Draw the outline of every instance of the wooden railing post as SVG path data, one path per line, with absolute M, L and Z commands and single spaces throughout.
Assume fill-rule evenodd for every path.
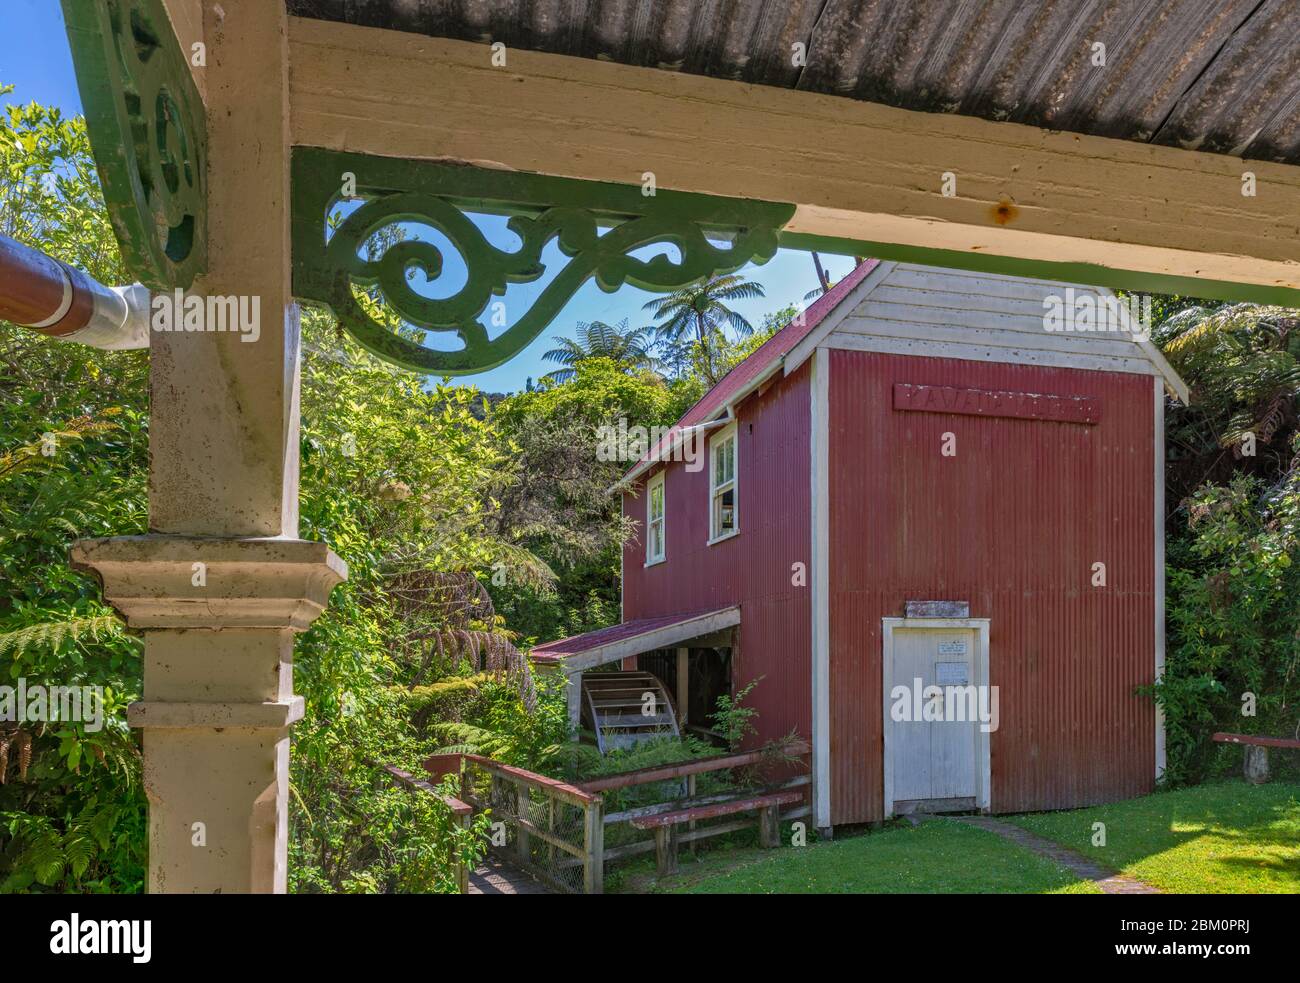
M 516 786 L 517 837 L 516 846 L 519 859 L 521 863 L 527 865 L 530 861 L 530 847 L 531 839 L 527 828 L 530 812 L 530 793 L 529 786 L 523 782 L 518 782 Z
M 397 785 L 430 794 L 441 801 L 452 813 L 452 822 L 464 832 L 472 831 L 474 810 L 467 802 L 441 793 L 437 787 L 428 781 L 417 779 L 411 774 L 393 765 L 381 765 L 380 767 L 389 774 Z M 452 862 L 459 894 L 468 894 L 470 870 L 463 861 L 458 843 L 453 846 Z M 427 761 L 425 766 L 433 776 L 434 772 Z M 465 789 L 465 777 L 462 771 L 462 789 Z
M 469 867 L 462 860 L 458 849 L 455 861 L 458 891 L 461 895 L 469 894 Z M 473 816 L 472 812 L 458 816 L 458 821 L 461 829 L 467 832 L 472 828 Z
M 556 801 L 554 797 L 548 794 L 546 797 L 547 809 L 547 831 L 553 839 L 555 833 L 555 811 Z M 553 865 L 555 858 L 555 847 L 552 839 L 548 839 L 546 847 L 547 851 L 548 863 Z
M 599 796 L 585 805 L 584 856 L 584 894 L 603 894 L 604 840 L 604 825 L 603 802 Z
M 697 786 L 697 776 L 693 774 L 686 777 L 687 795 L 687 799 L 692 799 L 696 796 Z M 689 850 L 693 857 L 696 853 L 696 841 L 692 838 L 688 845 Z M 692 819 L 688 825 L 688 832 L 694 833 L 696 829 L 696 822 Z

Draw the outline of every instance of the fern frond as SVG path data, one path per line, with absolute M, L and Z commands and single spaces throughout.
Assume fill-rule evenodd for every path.
M 94 841 L 88 833 L 79 828 L 75 828 L 64 837 L 62 862 L 70 868 L 74 877 L 80 878 L 87 869 L 96 852 L 96 846 Z
M 114 615 L 97 616 L 69 619 L 65 621 L 40 623 L 0 634 L 0 658 L 9 653 L 19 657 L 29 650 L 41 648 L 56 649 L 68 640 L 80 642 L 88 639 L 96 641 L 103 637 L 110 637 L 122 633 L 122 622 Z

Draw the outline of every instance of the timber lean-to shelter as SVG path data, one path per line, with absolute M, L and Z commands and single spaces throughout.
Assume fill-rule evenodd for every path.
M 1193 0 L 1132 6 L 1124 0 L 954 5 L 945 0 L 605 0 L 572 6 L 532 0 L 62 0 L 72 52 L 103 189 L 120 245 L 133 276 L 151 290 L 260 300 L 262 323 L 257 342 L 225 332 L 144 332 L 151 349 L 150 534 L 78 544 L 73 560 L 102 577 L 105 597 L 145 639 L 144 699 L 130 709 L 132 726 L 144 728 L 144 775 L 150 806 L 150 891 L 284 891 L 286 863 L 289 733 L 304 703 L 292 693 L 292 644 L 347 572 L 325 544 L 298 539 L 298 300 L 329 305 L 350 334 L 383 358 L 424 373 L 465 375 L 501 364 L 546 329 L 576 288 L 593 277 L 605 289 L 668 290 L 772 256 L 779 245 L 972 272 L 1300 307 L 1300 32 L 1289 0 Z M 140 293 L 87 289 L 84 277 L 48 261 L 25 258 L 50 289 L 33 291 L 26 323 L 69 338 L 88 327 L 135 339 Z M 413 293 L 411 268 L 439 269 L 441 256 L 431 247 L 362 258 L 357 249 L 377 231 L 405 220 L 443 230 L 469 267 L 467 283 L 448 298 Z M 870 816 L 869 760 L 836 754 L 837 740 L 868 748 L 871 732 L 836 737 L 813 777 L 821 821 L 831 808 Z M 478 319 L 508 285 L 538 279 L 543 248 L 559 237 L 567 263 L 535 303 L 494 338 Z M 835 630 L 846 552 L 809 559 L 809 602 L 828 614 L 787 620 Z M 356 300 L 354 289 L 382 289 L 386 302 L 409 323 L 455 340 L 440 350 L 389 333 Z M 1098 424 L 1023 423 L 1036 431 L 1101 432 L 1127 408 L 1134 379 L 1113 383 Z M 466 211 L 509 214 L 522 245 L 502 252 L 474 230 Z M 897 363 L 888 352 L 832 349 L 825 358 L 881 382 Z M 1035 389 L 1002 384 L 991 362 L 969 377 L 921 376 L 912 385 Z M 862 640 L 911 582 L 848 614 L 868 619 Z M 829 689 L 815 687 L 810 708 L 824 734 L 834 706 Z M 1139 555 L 1110 569 L 1153 591 Z M 645 245 L 674 243 L 680 258 L 643 260 L 631 254 Z M 327 217 L 342 200 L 363 202 L 327 237 Z M 752 511 L 718 554 L 750 542 Z M 1134 523 L 1142 519 L 1151 487 L 1132 484 Z M 196 816 L 214 848 L 196 851 L 190 840 Z M 1134 454 L 1150 455 L 1150 433 L 1126 437 Z M 880 406 L 882 420 L 928 415 Z M 207 568 L 206 588 L 191 582 L 195 562 Z M 992 431 L 1022 424 L 969 418 Z M 1052 765 L 1085 770 L 1088 762 L 1058 757 Z M 896 422 L 887 436 L 894 450 L 906 433 Z M 846 691 L 870 703 L 870 683 Z

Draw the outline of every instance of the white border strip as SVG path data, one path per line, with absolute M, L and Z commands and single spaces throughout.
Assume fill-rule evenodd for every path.
M 1163 379 L 1157 378 L 1154 385 L 1154 489 L 1154 619 L 1154 679 L 1159 680 L 1164 673 L 1166 640 L 1165 629 L 1166 606 L 1165 591 L 1165 477 L 1164 473 L 1165 453 L 1164 424 L 1165 397 Z M 1164 714 L 1158 703 L 1155 710 L 1154 765 L 1156 782 L 1162 780 L 1166 767 L 1166 735 Z
M 810 366 L 811 464 L 810 516 L 811 536 L 811 684 L 812 792 L 814 824 L 819 830 L 832 826 L 830 765 L 830 717 L 829 508 L 829 396 L 830 375 L 829 354 L 826 348 L 817 348 Z
M 824 346 L 824 342 L 846 317 L 856 310 L 865 297 L 869 293 L 894 270 L 897 264 L 890 261 L 881 261 L 833 307 L 821 320 L 784 358 L 784 374 L 789 377 L 816 351 Z

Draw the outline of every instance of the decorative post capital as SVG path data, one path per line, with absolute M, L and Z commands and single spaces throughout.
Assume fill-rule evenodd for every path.
M 133 629 L 250 628 L 306 630 L 323 610 L 333 587 L 347 578 L 347 565 L 324 543 L 294 539 L 264 538 L 231 539 L 156 535 L 79 540 L 71 549 L 72 567 L 96 573 L 102 583 L 104 597 Z

